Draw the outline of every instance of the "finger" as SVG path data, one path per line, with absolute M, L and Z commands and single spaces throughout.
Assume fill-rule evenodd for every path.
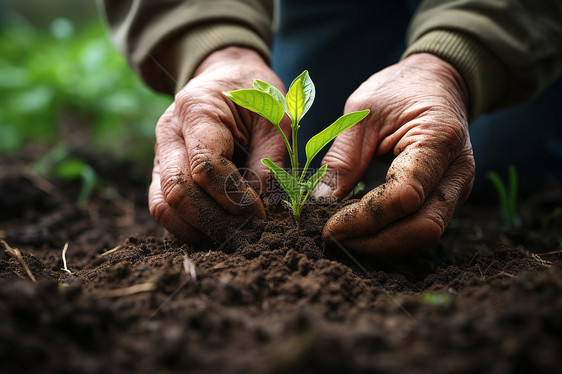
M 202 234 L 185 220 L 171 207 L 167 203 L 161 189 L 160 166 L 157 155 L 154 161 L 154 165 L 152 175 L 152 180 L 149 189 L 149 209 L 151 214 L 157 222 L 158 222 L 165 228 L 179 239 L 183 241 L 192 243 L 197 241 L 201 238 Z
M 344 246 L 358 253 L 373 255 L 379 257 L 393 257 L 409 253 L 417 249 L 426 248 L 433 244 L 440 238 L 458 206 L 465 201 L 471 191 L 474 173 L 474 162 L 471 151 L 467 149 L 460 157 L 455 160 L 435 189 L 425 201 L 421 208 L 411 215 L 401 220 L 394 222 L 378 231 L 374 231 L 369 235 L 361 237 L 352 237 L 338 241 Z M 338 240 L 331 233 L 329 228 L 325 228 L 323 235 L 325 240 L 332 241 Z
M 229 108 L 222 98 L 205 97 L 205 94 L 195 96 L 201 97 L 200 101 L 194 102 L 192 98 L 196 95 L 187 94 L 188 99 L 184 98 L 178 98 L 183 103 L 181 112 L 178 113 L 183 124 L 183 135 L 187 155 L 189 180 L 192 180 L 229 213 L 235 215 L 254 215 L 260 217 L 265 217 L 265 211 L 258 194 L 241 175 L 237 168 L 231 160 L 234 149 L 234 142 L 231 130 L 226 124 L 235 120 L 229 114 Z M 204 102 L 216 103 L 212 105 L 202 104 Z
M 172 113 L 166 113 L 157 124 L 156 138 L 157 146 L 157 154 L 159 166 L 160 188 L 165 202 L 177 215 L 194 228 L 212 238 L 220 239 L 231 220 L 226 211 L 201 188 L 191 177 L 188 161 L 188 156 L 180 126 L 176 123 L 179 119 Z M 168 222 L 174 219 L 171 215 Z
M 456 140 L 446 141 L 438 136 L 424 136 L 419 138 L 424 140 L 415 141 L 416 136 L 414 134 L 414 140 L 400 153 L 400 142 L 397 146 L 398 155 L 392 163 L 387 174 L 386 183 L 379 186 L 364 196 L 359 203 L 348 206 L 337 213 L 326 225 L 327 233 L 340 240 L 349 236 L 353 233 L 354 237 L 371 235 L 393 222 L 412 214 L 420 208 L 442 178 L 453 158 L 461 155 L 455 155 L 451 150 L 458 149 L 459 154 L 463 148 L 470 150 L 470 146 L 458 147 L 454 144 Z
M 339 199 L 345 197 L 357 184 L 361 179 L 367 169 L 372 158 L 379 140 L 378 135 L 372 134 L 364 123 L 366 119 L 337 136 L 322 161 L 322 164 L 328 164 L 328 169 L 327 174 L 321 181 L 313 193 L 314 197 L 323 197 L 334 196 Z M 358 144 L 359 139 L 362 143 Z

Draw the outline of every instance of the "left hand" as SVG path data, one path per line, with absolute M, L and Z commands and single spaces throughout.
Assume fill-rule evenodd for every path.
M 471 191 L 475 168 L 467 121 L 468 95 L 462 78 L 452 65 L 431 54 L 422 53 L 412 55 L 400 62 L 373 75 L 350 96 L 346 104 L 345 112 L 368 109 L 372 112 L 364 121 L 338 136 L 322 162 L 328 164 L 335 177 L 335 186 L 320 185 L 315 192 L 315 196 L 332 196 L 343 198 L 361 179 L 373 157 L 393 150 L 395 157 L 386 175 L 386 182 L 369 192 L 358 202 L 347 206 L 332 216 L 324 227 L 323 238 L 329 241 L 338 241 L 348 248 L 360 253 L 384 256 L 394 256 L 429 246 L 440 238 L 458 205 L 466 199 Z

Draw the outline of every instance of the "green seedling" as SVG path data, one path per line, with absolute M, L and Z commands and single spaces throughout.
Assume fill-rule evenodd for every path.
M 289 155 L 291 166 L 291 174 L 267 158 L 261 160 L 264 165 L 269 168 L 276 179 L 288 196 L 290 201 L 283 200 L 290 207 L 296 220 L 300 219 L 301 212 L 304 205 L 311 193 L 326 173 L 328 165 L 324 164 L 311 176 L 305 180 L 310 163 L 317 154 L 323 148 L 338 135 L 356 124 L 366 117 L 371 111 L 367 110 L 357 111 L 343 115 L 332 124 L 311 138 L 305 146 L 306 160 L 304 168 L 299 171 L 299 162 L 297 142 L 297 136 L 301 120 L 310 108 L 315 98 L 315 87 L 307 70 L 294 79 L 290 86 L 286 96 L 270 84 L 260 80 L 254 80 L 253 89 L 246 89 L 224 92 L 232 101 L 240 106 L 260 115 L 270 121 L 281 134 Z M 280 124 L 286 113 L 291 121 L 291 143 L 281 128 Z
M 61 162 L 55 169 L 55 175 L 60 178 L 67 180 L 81 180 L 81 186 L 77 201 L 78 206 L 85 207 L 89 201 L 97 185 L 98 179 L 95 171 L 89 164 L 79 159 L 71 159 Z
M 82 208 L 86 207 L 93 193 L 100 184 L 100 179 L 94 169 L 89 164 L 82 160 L 72 156 L 69 149 L 64 144 L 60 143 L 55 146 L 45 155 L 33 165 L 34 172 L 43 177 L 55 177 L 70 181 L 75 180 L 80 180 L 81 186 L 77 200 L 77 205 Z
M 487 172 L 487 178 L 491 181 L 495 188 L 499 198 L 500 208 L 503 219 L 510 228 L 516 228 L 521 226 L 521 220 L 517 213 L 518 176 L 515 166 L 510 165 L 508 169 L 508 182 L 506 187 L 503 181 L 497 173 L 493 171 Z

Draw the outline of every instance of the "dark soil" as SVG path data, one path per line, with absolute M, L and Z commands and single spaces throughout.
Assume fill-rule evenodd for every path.
M 224 240 L 189 246 L 169 237 L 151 218 L 146 207 L 147 176 L 128 165 L 116 165 L 88 160 L 110 187 L 97 192 L 85 210 L 75 205 L 80 183 L 49 179 L 51 186 L 24 171 L 34 155 L 29 154 L 0 158 L 0 237 L 12 248 L 18 248 L 37 283 L 33 282 L 18 259 L 0 247 L 0 373 L 10 373 L 308 373 L 379 372 L 402 373 L 562 373 L 562 263 L 559 259 L 562 234 L 562 215 L 547 219 L 554 209 L 562 206 L 562 186 L 554 186 L 523 197 L 520 207 L 525 229 L 508 231 L 504 227 L 494 198 L 469 201 L 458 213 L 440 242 L 427 251 L 390 262 L 357 257 L 357 263 L 341 249 L 324 245 L 319 234 L 333 207 L 309 207 L 299 228 L 279 208 L 265 220 L 247 220 L 224 233 Z M 71 274 L 63 270 L 62 250 L 66 242 L 69 246 L 66 256 Z

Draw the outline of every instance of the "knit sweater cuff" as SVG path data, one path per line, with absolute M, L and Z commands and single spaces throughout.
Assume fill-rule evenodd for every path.
M 161 88 L 162 91 L 177 92 L 193 77 L 195 71 L 199 65 L 208 55 L 217 50 L 231 46 L 247 47 L 260 53 L 265 60 L 269 62 L 271 57 L 270 47 L 258 34 L 242 25 L 233 23 L 212 24 L 204 25 L 191 29 L 189 33 L 167 44 L 168 50 L 158 55 L 166 55 L 171 71 L 166 71 L 162 66 L 158 67 L 150 66 L 152 77 L 155 82 L 169 81 L 167 88 Z M 149 77 L 149 74 L 142 74 Z M 155 64 L 153 60 L 151 65 Z

